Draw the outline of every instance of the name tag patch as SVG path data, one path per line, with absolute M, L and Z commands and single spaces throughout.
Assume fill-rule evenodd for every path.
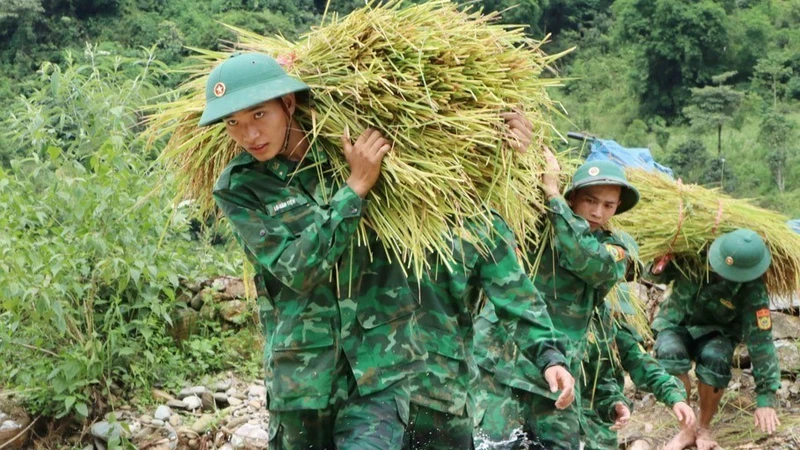
M 296 198 L 290 198 L 278 202 L 272 203 L 266 206 L 268 212 L 271 216 L 275 216 L 300 206 L 304 205 L 308 202 L 306 198 L 298 197 Z

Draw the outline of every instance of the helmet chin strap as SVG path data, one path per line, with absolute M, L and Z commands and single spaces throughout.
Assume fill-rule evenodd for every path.
M 292 116 L 285 102 L 281 98 L 281 104 L 284 111 L 286 115 L 287 120 L 286 131 L 283 145 L 280 154 L 288 157 L 289 156 L 286 152 L 288 147 L 291 127 Z

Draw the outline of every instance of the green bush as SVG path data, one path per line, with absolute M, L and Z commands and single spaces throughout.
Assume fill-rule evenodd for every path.
M 143 99 L 158 91 L 157 73 L 147 68 L 157 64 L 150 58 L 129 61 L 90 53 L 64 67 L 45 65 L 35 94 L 12 106 L 12 116 L 4 122 L 5 128 L 18 131 L 9 138 L 16 145 L 0 173 L 0 321 L 0 357 L 4 362 L 0 383 L 24 395 L 32 412 L 59 417 L 74 413 L 79 417 L 90 417 L 114 383 L 134 391 L 158 381 L 168 384 L 203 371 L 224 368 L 259 356 L 244 353 L 237 360 L 223 347 L 232 334 L 211 326 L 179 347 L 168 334 L 174 311 L 187 305 L 177 299 L 180 279 L 240 272 L 239 255 L 190 238 L 188 214 L 172 208 L 168 176 L 155 169 L 134 133 L 139 124 L 138 111 L 144 104 Z M 133 79 L 122 76 L 130 64 L 141 69 Z M 155 189 L 160 182 L 167 189 Z

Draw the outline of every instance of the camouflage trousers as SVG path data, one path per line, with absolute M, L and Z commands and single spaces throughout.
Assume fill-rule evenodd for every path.
M 404 450 L 442 450 L 461 449 L 468 450 L 472 448 L 473 418 L 466 415 L 462 416 L 441 412 L 430 408 L 412 403 L 410 407 L 409 422 L 403 446 Z
M 474 435 L 474 445 L 477 450 L 515 450 L 519 449 L 542 450 L 547 448 L 537 441 L 535 430 L 535 424 L 531 408 L 533 394 L 499 383 L 490 372 L 481 369 L 481 379 L 480 388 L 474 396 L 478 414 Z
M 680 375 L 688 373 L 692 366 L 692 361 L 695 360 L 695 373 L 699 381 L 710 386 L 723 389 L 727 387 L 730 380 L 735 344 L 732 340 L 718 333 L 713 333 L 694 340 L 686 328 L 676 327 L 677 328 L 660 331 L 657 336 L 655 347 L 656 358 L 670 375 Z
M 361 396 L 346 359 L 343 354 L 337 369 L 334 390 L 329 407 L 324 409 L 284 411 L 270 410 L 269 437 L 269 449 L 277 450 L 398 450 L 402 448 L 405 429 L 408 422 L 410 390 L 407 380 L 399 381 L 386 389 L 366 396 Z
M 617 432 L 610 429 L 613 423 L 604 422 L 595 411 L 583 409 L 582 413 L 581 422 L 581 439 L 584 443 L 584 450 L 618 450 L 618 443 Z

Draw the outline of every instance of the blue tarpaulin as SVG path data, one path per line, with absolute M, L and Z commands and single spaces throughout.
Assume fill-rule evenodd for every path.
M 657 171 L 673 177 L 673 173 L 670 168 L 656 162 L 647 148 L 626 148 L 619 145 L 616 141 L 599 139 L 590 139 L 591 146 L 590 153 L 587 157 L 587 161 L 609 160 L 614 162 L 623 167 L 629 167 L 640 168 L 652 172 Z
M 787 221 L 787 223 L 791 229 L 797 233 L 800 233 L 800 219 L 793 219 L 795 220 L 791 220 Z

